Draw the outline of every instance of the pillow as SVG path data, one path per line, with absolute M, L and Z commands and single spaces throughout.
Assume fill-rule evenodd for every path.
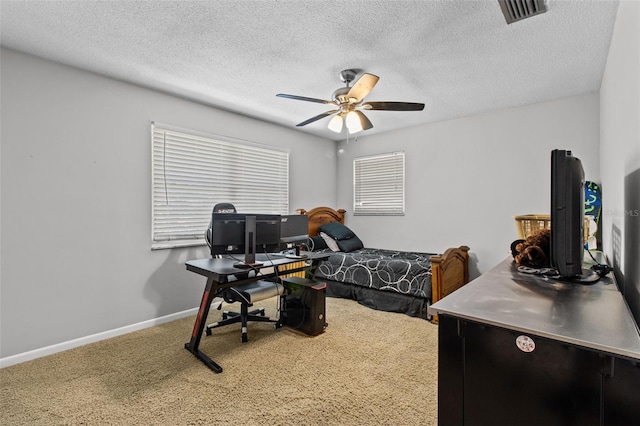
M 322 225 L 318 228 L 321 233 L 324 233 L 329 236 L 336 240 L 343 240 L 351 238 L 357 236 L 349 228 L 342 224 L 338 222 L 330 222 Z
M 356 236 L 352 236 L 354 237 L 344 240 L 337 240 L 337 244 L 342 252 L 350 252 L 355 250 L 362 249 L 364 246 L 361 240 Z
M 340 249 L 336 241 L 331 237 L 323 232 L 321 232 L 320 235 L 323 239 L 328 247 L 330 249 L 335 252 L 340 251 Z
M 319 236 L 314 236 L 309 238 L 310 251 L 315 251 L 324 249 L 328 247 L 325 241 L 322 237 L 318 235 Z

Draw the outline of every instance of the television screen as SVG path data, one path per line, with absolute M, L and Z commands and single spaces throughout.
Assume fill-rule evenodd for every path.
M 584 251 L 584 189 L 585 177 L 581 161 L 572 155 L 571 151 L 555 149 L 551 154 L 551 212 L 550 216 L 551 234 L 550 246 L 551 266 L 557 270 L 560 276 L 565 278 L 578 277 L 582 275 L 582 266 Z

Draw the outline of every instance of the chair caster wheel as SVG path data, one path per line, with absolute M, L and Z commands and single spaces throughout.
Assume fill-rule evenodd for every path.
M 228 318 L 228 315 L 225 313 L 222 314 L 222 319 L 225 320 Z
M 212 333 L 211 329 L 207 328 L 206 330 L 206 334 L 207 336 L 211 336 L 212 334 Z
M 246 335 L 243 335 L 242 338 L 242 342 L 245 343 L 249 340 L 248 339 Z

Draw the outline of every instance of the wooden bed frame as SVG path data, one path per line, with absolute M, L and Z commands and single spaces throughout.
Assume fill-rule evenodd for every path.
M 432 265 L 432 296 L 431 305 L 469 282 L 468 253 L 469 247 L 464 245 L 456 248 L 449 248 L 441 255 L 435 255 L 430 258 Z M 346 210 L 343 209 L 335 210 L 329 207 L 317 207 L 308 211 L 304 209 L 299 209 L 295 212 L 299 214 L 306 214 L 309 219 L 309 236 L 315 236 L 319 234 L 318 228 L 323 224 L 330 222 L 338 222 L 344 224 Z M 437 317 L 433 317 L 432 322 L 437 323 Z

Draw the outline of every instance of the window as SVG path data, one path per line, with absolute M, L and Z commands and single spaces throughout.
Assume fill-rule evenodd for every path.
M 390 153 L 364 157 L 354 159 L 354 215 L 404 215 L 404 189 L 405 171 L 404 152 Z
M 152 249 L 205 244 L 204 233 L 209 224 L 213 206 L 220 202 L 232 202 L 239 212 L 288 214 L 289 208 L 289 152 L 247 142 L 170 128 L 167 126 L 151 123 L 152 141 Z

